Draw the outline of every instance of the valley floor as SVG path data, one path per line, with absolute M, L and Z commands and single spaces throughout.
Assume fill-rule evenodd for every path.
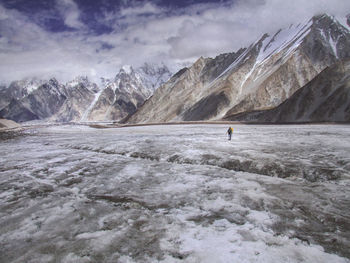
M 0 161 L 0 262 L 350 262 L 350 125 L 234 125 L 232 140 L 228 142 L 226 132 L 228 125 L 205 125 L 191 124 L 97 129 L 86 126 L 70 125 L 27 128 L 23 133 L 0 138 L 2 154 Z

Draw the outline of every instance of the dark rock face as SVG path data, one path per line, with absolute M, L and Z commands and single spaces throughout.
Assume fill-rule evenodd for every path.
M 120 99 L 115 102 L 123 111 L 133 113 L 136 111 L 136 107 L 133 103 L 129 101 L 125 101 L 121 99 Z
M 263 111 L 256 111 L 243 113 L 226 117 L 227 120 L 249 121 L 262 122 L 274 122 L 274 123 L 289 122 L 350 122 L 350 60 L 343 62 L 339 62 L 321 72 L 317 77 L 293 94 L 290 98 L 274 109 Z
M 196 104 L 184 113 L 184 120 L 187 121 L 194 121 L 210 119 L 212 116 L 216 116 L 220 110 L 221 107 L 226 106 L 229 102 L 229 100 L 225 92 L 221 92 L 218 94 L 212 94 L 196 103 Z
M 44 119 L 53 115 L 60 109 L 64 102 L 68 98 L 62 94 L 62 90 L 63 86 L 59 85 L 56 79 L 51 79 L 49 82 L 41 86 L 22 100 L 22 103 L 32 110 L 40 119 Z
M 14 98 L 12 99 L 10 104 L 1 111 L 1 115 L 5 118 L 13 120 L 20 122 L 38 119 L 43 119 L 51 116 L 57 112 L 61 107 L 66 99 L 66 96 L 62 94 L 61 89 L 63 88 L 55 79 L 51 79 L 51 80 L 44 84 L 39 87 L 28 95 L 18 99 Z
M 7 97 L 15 98 L 16 99 L 20 99 L 28 95 L 28 91 L 25 89 L 23 89 L 23 86 L 21 82 L 19 81 L 15 81 L 11 83 L 8 89 L 4 90 L 4 92 Z
M 0 89 L 0 110 L 1 110 L 7 106 L 10 102 L 11 101 L 11 97 L 7 95 L 8 91 L 8 88 L 7 90 L 6 86 L 1 86 Z
M 209 60 L 206 64 L 202 70 L 200 78 L 203 83 L 212 81 L 214 80 L 229 66 L 246 50 L 241 48 L 238 52 L 234 53 L 228 53 L 222 54 L 218 56 L 213 59 L 209 59 Z
M 35 79 L 26 79 L 19 81 L 13 81 L 7 88 L 5 85 L 0 87 L 0 110 L 6 107 L 10 103 L 12 99 L 21 100 L 31 92 L 31 90 L 36 88 L 43 84 L 44 84 L 44 82 L 40 80 L 33 78 Z
M 189 69 L 187 68 L 183 68 L 176 73 L 170 78 L 169 82 L 173 82 L 175 81 Z
M 35 114 L 25 107 L 23 105 L 21 102 L 15 99 L 12 99 L 9 105 L 0 111 L 0 117 L 2 118 L 9 119 L 13 120 L 17 122 L 21 122 L 40 119 L 39 118 L 39 117 Z
M 325 61 L 327 65 L 331 65 L 335 63 L 339 58 L 343 59 L 350 58 L 350 50 L 349 46 L 350 40 L 350 35 L 348 31 L 335 20 L 331 17 L 326 15 L 321 15 L 313 18 L 313 24 L 310 32 L 307 36 L 302 44 L 302 51 L 310 58 L 313 63 L 319 63 L 319 61 Z
M 64 90 L 64 93 L 67 99 L 64 102 L 59 111 L 55 114 L 54 119 L 59 122 L 80 121 L 86 109 L 90 104 L 94 98 L 94 89 L 88 89 L 88 84 L 79 82 L 76 86 L 71 86 L 67 85 Z

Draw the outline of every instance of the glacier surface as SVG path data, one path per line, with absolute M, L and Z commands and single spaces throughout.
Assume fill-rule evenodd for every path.
M 293 126 L 235 125 L 232 140 L 228 141 L 225 133 L 227 125 L 197 125 L 193 124 L 102 129 L 96 129 L 81 125 L 66 125 L 28 128 L 24 133 L 11 136 L 0 136 L 1 157 L 0 168 L 0 262 L 350 262 L 350 145 L 350 125 L 303 125 Z

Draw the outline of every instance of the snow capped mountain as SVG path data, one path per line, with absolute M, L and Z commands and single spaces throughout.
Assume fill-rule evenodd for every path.
M 221 54 L 214 58 L 199 58 L 191 67 L 182 69 L 172 77 L 166 66 L 147 63 L 136 69 L 129 65 L 123 66 L 113 79 L 101 79 L 102 87 L 90 82 L 87 77 L 80 76 L 64 85 L 60 84 L 55 80 L 45 81 L 32 79 L 14 82 L 7 88 L 0 89 L 0 116 L 18 121 L 48 118 L 53 121 L 119 121 L 128 116 L 124 121 L 136 123 L 232 119 L 236 116 L 249 116 L 243 113 L 269 110 L 278 106 L 311 81 L 327 68 L 340 61 L 345 61 L 350 58 L 350 29 L 344 21 L 339 22 L 333 17 L 326 15 L 318 15 L 309 20 L 283 28 L 272 34 L 265 34 L 250 46 L 231 53 Z
M 155 64 L 146 63 L 142 66 L 134 70 L 132 66 L 128 65 L 123 66 L 120 71 L 115 77 L 114 82 L 114 89 L 118 88 L 126 92 L 131 92 L 135 90 L 143 94 L 147 98 L 152 95 L 155 90 L 162 84 L 168 80 L 172 76 L 169 70 L 163 63 L 160 67 Z
M 151 90 L 152 95 L 153 94 L 155 90 L 159 87 L 164 83 L 170 79 L 171 75 L 172 75 L 167 67 L 163 64 L 159 66 L 155 64 L 149 63 L 145 63 L 144 65 L 140 67 L 137 71 L 138 73 L 141 77 L 147 88 L 147 89 Z
M 8 88 L 4 87 L 4 85 L 0 91 L 1 99 L 0 99 L 3 103 L 0 104 L 0 109 L 4 107 L 8 104 L 7 102 L 13 98 L 16 99 L 21 99 L 28 95 L 46 82 L 37 78 L 28 78 L 21 80 L 17 81 L 13 81 Z
M 274 108 L 280 104 L 315 77 L 327 67 L 341 60 L 350 58 L 350 34 L 348 30 L 332 17 L 325 15 L 319 15 L 303 23 L 292 25 L 279 31 L 272 35 L 266 34 L 246 49 L 242 49 L 235 53 L 221 55 L 214 59 L 200 58 L 189 69 L 184 69 L 174 76 L 159 89 L 155 93 L 128 121 L 133 123 L 144 122 L 159 122 L 184 121 L 220 119 L 244 112 Z
M 171 74 L 167 67 L 163 65 L 159 67 L 155 65 L 147 64 L 137 69 L 135 69 L 130 65 L 123 66 L 115 77 L 113 81 L 103 79 L 102 81 L 106 84 L 105 88 L 98 93 L 89 108 L 89 110 L 85 116 L 84 120 L 96 121 L 99 120 L 119 120 L 135 112 L 137 108 L 141 106 L 147 98 L 149 98 L 159 86 L 170 78 Z
M 78 85 L 80 84 L 83 85 L 89 90 L 96 93 L 97 92 L 99 91 L 99 87 L 97 84 L 90 81 L 87 76 L 77 76 L 76 78 L 66 84 L 66 87 L 69 88 L 73 88 Z
M 119 90 L 117 91 L 120 93 L 125 93 L 130 95 L 134 92 L 137 92 L 142 94 L 143 96 L 148 97 L 152 92 L 152 90 L 148 89 L 149 88 L 145 86 L 145 80 L 139 73 L 139 72 L 133 69 L 132 66 L 123 66 L 115 77 L 114 82 L 110 84 L 111 88 L 115 91 Z
M 93 98 L 94 91 L 98 89 L 97 85 L 88 81 L 87 77 L 79 77 L 65 85 L 61 84 L 54 78 L 49 80 L 29 79 L 14 82 L 7 88 L 2 91 L 7 93 L 6 99 L 3 102 L 0 113 L 0 116 L 20 122 L 39 119 L 45 119 L 49 118 L 54 121 L 68 121 L 77 120 L 82 114 L 83 108 L 88 106 L 88 105 Z
M 16 86 L 20 92 L 24 96 L 20 97 L 12 97 L 8 105 L 0 111 L 0 116 L 4 118 L 14 120 L 19 122 L 24 121 L 39 119 L 44 119 L 49 117 L 56 113 L 61 107 L 66 99 L 64 86 L 61 84 L 59 84 L 57 80 L 53 78 L 45 82 L 40 86 L 33 89 L 26 89 L 27 85 L 23 90 L 20 86 Z M 25 93 L 29 90 L 30 90 L 30 93 Z
M 18 82 L 17 85 L 22 87 L 24 91 L 26 91 L 28 95 L 45 83 L 45 81 L 37 78 L 33 78 L 31 79 L 26 79 Z
M 0 89 L 0 116 L 17 121 L 25 121 L 44 118 L 53 121 L 63 122 L 76 121 L 90 121 L 119 120 L 132 113 L 148 98 L 152 95 L 155 89 L 169 78 L 171 74 L 164 64 L 158 67 L 156 65 L 146 64 L 144 66 L 135 70 L 130 66 L 123 66 L 113 80 L 101 78 L 101 87 L 92 82 L 85 76 L 78 76 L 64 85 L 60 84 L 54 78 L 48 81 L 36 79 L 27 79 L 13 82 L 8 88 L 4 87 Z
M 94 99 L 94 98 L 99 91 L 99 87 L 94 83 L 90 82 L 88 78 L 80 76 L 74 79 L 66 84 L 64 91 L 65 96 L 67 98 L 64 103 L 60 109 L 55 115 L 51 117 L 52 120 L 62 122 L 76 121 L 80 121 L 83 117 L 87 109 Z

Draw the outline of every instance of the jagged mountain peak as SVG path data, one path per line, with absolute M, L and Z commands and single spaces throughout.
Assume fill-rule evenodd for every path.
M 109 87 L 110 87 L 115 91 L 132 93 L 134 89 L 135 90 L 138 90 L 143 89 L 143 85 L 141 77 L 139 73 L 134 70 L 132 66 L 128 65 L 124 65 L 117 74 L 114 79 L 114 82 L 110 82 L 108 86 Z
M 211 58 L 207 58 L 202 56 L 200 57 L 194 62 L 193 66 L 198 66 L 196 65 L 200 66 L 200 65 L 205 63 Z
M 149 62 L 145 62 L 139 69 L 139 71 L 149 76 L 168 74 L 170 73 L 170 72 L 168 68 L 164 63 L 158 64 Z
M 229 53 L 225 55 L 220 55 L 213 59 L 201 57 L 186 70 L 174 76 L 159 90 L 132 116 L 127 120 L 131 122 L 142 122 L 157 121 L 161 122 L 221 119 L 228 115 L 238 114 L 244 112 L 276 107 L 327 67 L 340 60 L 350 58 L 350 32 L 331 16 L 322 14 L 300 23 L 293 24 L 272 34 L 265 34 L 247 48 L 235 53 Z
M 59 84 L 58 80 L 54 77 L 49 79 L 49 83 L 52 85 L 59 85 Z
M 311 20 L 312 20 L 314 24 L 319 25 L 326 25 L 335 24 L 339 25 L 340 24 L 342 25 L 338 19 L 342 17 L 336 17 L 336 16 L 325 13 L 320 13 L 322 14 L 318 14 L 312 17 Z M 344 17 L 347 18 L 350 16 L 350 14 L 346 16 Z
M 171 74 L 166 66 L 162 64 L 145 63 L 142 67 L 136 68 L 130 65 L 124 65 L 112 80 L 101 78 L 101 82 L 103 87 L 95 96 L 90 105 L 83 114 L 81 120 L 85 121 L 98 120 L 119 120 L 132 113 L 148 98 L 152 95 L 155 89 L 170 78 Z
M 106 84 L 114 90 L 119 89 L 123 89 L 131 92 L 135 88 L 140 92 L 148 97 L 163 83 L 168 80 L 172 76 L 169 70 L 163 63 L 159 65 L 154 63 L 146 63 L 140 67 L 135 69 L 129 65 L 124 65 L 115 77 L 113 82 L 107 81 Z
M 34 78 L 25 78 L 21 80 L 17 81 L 14 81 L 10 84 L 9 89 L 15 90 L 16 89 L 21 89 L 22 91 L 22 96 L 19 97 L 21 97 L 25 96 L 31 93 L 42 85 L 47 82 L 47 81 L 40 79 L 36 77 L 32 77 Z
M 73 86 L 77 84 L 75 83 L 86 83 L 90 82 L 88 77 L 86 76 L 76 76 L 74 79 L 68 82 L 67 81 L 67 85 Z
M 139 74 L 135 71 L 131 65 L 125 65 L 121 67 L 119 71 L 116 75 L 114 79 L 114 83 L 118 83 L 135 82 L 141 82 L 139 81 L 140 77 Z
M 97 84 L 90 81 L 87 76 L 78 76 L 65 84 L 61 84 L 55 77 L 48 80 L 28 79 L 13 82 L 11 88 L 5 87 L 0 89 L 0 111 L 3 116 L 21 121 L 30 120 L 34 118 L 44 119 L 48 118 L 53 121 L 64 121 L 119 120 L 137 109 L 148 98 L 153 94 L 154 90 L 170 78 L 171 74 L 168 69 L 164 64 L 146 63 L 141 67 L 136 69 L 129 65 L 123 66 L 113 79 L 109 79 L 101 78 L 100 88 Z M 34 114 L 26 114 L 31 111 Z M 12 99 L 16 102 L 11 104 Z
M 95 93 L 99 91 L 100 89 L 100 87 L 95 83 L 90 81 L 88 77 L 86 76 L 77 76 L 72 80 L 66 83 L 66 88 L 70 89 L 74 89 L 75 88 L 79 85 L 81 85 L 91 91 Z
M 266 33 L 248 48 L 241 58 L 234 63 L 235 66 L 239 66 L 241 62 L 247 59 L 247 55 L 256 57 L 256 63 L 263 63 L 265 59 L 270 57 L 278 53 L 282 52 L 282 57 L 286 58 L 292 54 L 302 44 L 308 45 L 308 42 L 315 42 L 317 39 L 330 47 L 336 57 L 338 57 L 337 50 L 337 45 L 342 45 L 350 39 L 350 32 L 345 28 L 333 17 L 326 14 L 321 14 L 303 22 L 304 23 L 292 24 L 287 27 L 279 29 L 275 34 L 268 34 Z
M 129 75 L 133 73 L 134 71 L 133 67 L 130 65 L 125 65 L 120 69 L 120 73 L 124 73 L 129 74 Z
M 45 89 L 48 93 L 43 93 L 45 94 L 51 93 L 49 94 L 55 94 L 56 96 L 60 96 L 65 93 L 65 85 L 61 84 L 57 79 L 53 77 L 47 81 L 32 93 L 33 94 L 41 94 L 41 90 Z
M 313 17 L 312 20 L 313 23 L 312 26 L 314 29 L 323 30 L 334 30 L 336 34 L 337 33 L 347 33 L 349 32 L 349 28 L 338 20 L 333 16 L 326 14 L 322 14 Z
M 65 85 L 61 83 L 55 78 L 53 78 L 49 79 L 46 83 L 43 84 L 45 85 L 49 85 L 54 88 L 61 89 L 64 87 L 65 87 Z

